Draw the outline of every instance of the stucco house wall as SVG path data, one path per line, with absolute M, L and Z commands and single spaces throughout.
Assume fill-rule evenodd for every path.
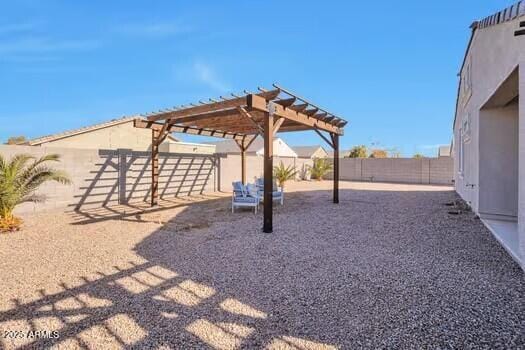
M 329 156 L 328 152 L 321 146 L 295 146 L 292 148 L 299 158 L 315 159 L 318 158 L 328 158 Z
M 473 32 L 460 73 L 460 81 L 454 127 L 454 175 L 456 191 L 482 219 L 512 256 L 525 268 L 525 104 L 520 93 L 525 77 L 525 37 L 514 35 L 525 15 L 525 2 L 520 2 L 494 16 L 473 24 Z M 511 223 L 502 227 L 508 227 L 502 231 L 489 223 L 494 220 Z M 505 242 L 507 233 L 515 238 Z
M 278 155 L 280 157 L 285 157 L 283 158 L 292 157 L 297 157 L 297 155 L 290 146 L 287 145 L 283 140 L 279 138 L 275 138 L 273 144 L 273 149 L 274 155 Z M 264 154 L 264 147 L 256 151 L 256 155 L 263 156 Z
M 112 120 L 99 124 L 88 126 L 75 130 L 70 130 L 60 133 L 29 140 L 25 145 L 44 147 L 84 149 L 131 149 L 135 151 L 151 151 L 152 134 L 150 129 L 138 128 L 134 128 L 134 117 L 124 117 L 124 118 Z M 181 142 L 172 135 L 170 133 L 159 147 L 160 152 L 192 154 L 211 154 L 215 153 L 215 145 Z
M 314 153 L 311 158 L 313 159 L 318 158 L 327 158 L 329 156 L 327 152 L 323 149 L 325 148 L 319 147 Z
M 134 122 L 135 116 L 111 120 L 101 123 L 87 126 L 77 129 L 65 131 L 51 135 L 35 138 L 23 143 L 22 145 L 42 147 L 82 149 L 131 149 L 137 151 L 146 151 L 151 149 L 152 134 L 150 129 L 134 128 Z M 179 142 L 173 135 L 169 134 L 161 146 L 169 150 L 169 144 Z
M 205 142 L 209 145 L 214 145 L 216 148 L 216 153 L 223 154 L 240 154 L 240 150 L 238 146 L 234 140 L 228 139 L 229 140 L 224 140 L 212 142 Z M 290 146 L 287 145 L 282 139 L 278 138 L 274 138 L 273 145 L 273 151 L 274 157 L 297 157 L 297 155 Z M 247 151 L 247 155 L 251 155 L 264 156 L 264 141 L 261 136 L 257 136 L 257 138 L 252 142 Z
M 132 121 L 129 122 L 80 133 L 40 144 L 38 146 L 64 148 L 89 149 L 111 149 L 126 148 L 141 151 L 150 150 L 152 137 L 150 129 L 145 129 L 135 128 Z
M 479 203 L 478 207 L 480 215 L 498 216 L 517 221 L 518 209 L 518 187 L 519 183 L 518 168 L 518 104 L 514 103 L 507 107 L 481 110 L 479 116 L 479 178 L 478 195 Z
M 472 207 L 477 213 L 479 209 L 479 166 L 480 162 L 479 151 L 480 110 L 503 82 L 507 79 L 520 63 L 524 51 L 523 38 L 513 36 L 514 32 L 519 26 L 520 18 L 491 27 L 475 30 L 471 45 L 465 59 L 465 64 L 461 71 L 460 90 L 465 88 L 468 83 L 471 91 L 459 98 L 454 126 L 455 164 L 455 176 L 456 190 Z M 463 142 L 464 166 L 460 166 L 461 158 L 458 153 Z M 469 133 L 461 137 L 465 124 L 468 124 Z M 467 83 L 468 78 L 471 82 Z
M 176 153 L 189 154 L 214 154 L 216 149 L 215 145 L 207 144 L 190 143 L 182 142 L 176 142 L 171 141 L 167 142 L 163 142 L 159 147 L 159 150 L 162 152 Z

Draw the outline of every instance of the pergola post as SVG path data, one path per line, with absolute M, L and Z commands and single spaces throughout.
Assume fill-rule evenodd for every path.
M 247 182 L 246 177 L 246 149 L 243 147 L 241 150 L 241 177 L 243 185 L 246 185 Z
M 334 151 L 333 168 L 333 203 L 339 203 L 339 135 L 335 133 L 332 135 L 333 147 Z
M 273 133 L 274 119 L 272 111 L 264 118 L 264 207 L 263 232 L 268 233 L 272 233 L 273 229 Z
M 152 129 L 152 134 L 151 157 L 151 168 L 152 172 L 151 185 L 151 206 L 156 206 L 158 203 L 158 191 L 159 169 L 159 147 L 160 131 Z

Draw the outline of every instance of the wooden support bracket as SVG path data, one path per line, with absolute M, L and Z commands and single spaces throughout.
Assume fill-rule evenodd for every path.
M 255 126 L 258 131 L 258 133 L 262 135 L 263 133 L 263 128 L 258 124 L 250 113 L 246 111 L 247 110 L 243 107 L 238 107 L 237 109 L 242 116 L 246 118 Z
M 273 136 L 275 136 L 279 130 L 285 120 L 285 118 L 279 117 L 275 122 L 273 128 Z
M 332 142 L 329 142 L 331 141 L 318 130 L 319 129 L 314 128 L 313 130 L 327 143 L 334 149 L 335 148 L 334 144 L 333 135 L 334 134 L 330 133 L 331 139 L 332 137 Z

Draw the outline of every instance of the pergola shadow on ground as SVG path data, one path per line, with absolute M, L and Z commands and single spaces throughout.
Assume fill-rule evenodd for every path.
M 70 212 L 73 225 L 87 225 L 100 222 L 112 221 L 116 220 L 134 222 L 144 222 L 144 217 L 151 217 L 155 215 L 179 209 L 192 212 L 203 212 L 203 208 L 209 207 L 213 210 L 218 210 L 225 213 L 229 212 L 229 205 L 231 201 L 231 195 L 220 192 L 209 193 L 180 197 L 159 199 L 157 205 L 152 207 L 147 203 L 143 201 L 130 202 L 126 204 L 83 209 Z M 197 205 L 193 210 L 189 210 L 192 205 Z
M 246 184 L 246 151 L 258 135 L 262 136 L 264 141 L 264 209 L 263 232 L 272 232 L 273 228 L 272 212 L 273 204 L 272 196 L 273 190 L 273 137 L 279 132 L 288 132 L 313 130 L 334 150 L 333 167 L 333 203 L 339 203 L 339 140 L 347 121 L 311 103 L 288 90 L 274 84 L 271 90 L 262 89 L 257 93 L 245 92 L 243 96 L 234 95 L 227 97 L 220 96 L 220 101 L 211 99 L 206 102 L 199 101 L 198 105 L 192 104 L 145 115 L 145 119 L 136 119 L 135 127 L 152 129 L 152 140 L 151 165 L 152 173 L 151 196 L 151 206 L 158 205 L 159 146 L 170 132 L 176 132 L 206 136 L 233 139 L 239 147 L 241 154 L 241 181 Z
M 57 329 L 61 337 L 27 340 L 20 348 L 48 347 L 54 345 L 92 349 L 105 348 L 187 348 L 236 349 L 240 348 L 293 349 L 377 348 L 474 347 L 482 346 L 516 348 L 525 344 L 523 333 L 525 282 L 521 271 L 472 213 L 451 217 L 445 204 L 457 196 L 446 188 L 429 191 L 386 190 L 387 184 L 378 189 L 341 189 L 340 205 L 328 208 L 320 201 L 331 198 L 331 190 L 291 192 L 281 212 L 276 211 L 276 235 L 260 235 L 257 225 L 261 217 L 249 212 L 228 216 L 226 220 L 199 227 L 186 227 L 174 224 L 193 220 L 201 207 L 201 215 L 222 215 L 221 205 L 227 206 L 227 199 L 215 198 L 193 203 L 172 217 L 172 211 L 145 213 L 132 225 L 140 225 L 160 219 L 162 223 L 134 247 L 137 259 L 113 267 L 112 272 L 100 272 L 97 277 L 87 276 L 77 285 L 62 285 L 62 291 L 53 294 L 42 290 L 39 297 L 31 301 L 14 301 L 11 309 L 0 312 L 1 329 Z M 115 227 L 121 220 L 114 218 L 84 226 L 81 235 L 88 235 L 104 224 Z M 123 239 L 129 232 L 121 232 L 108 240 Z M 304 206 L 305 199 L 319 199 Z

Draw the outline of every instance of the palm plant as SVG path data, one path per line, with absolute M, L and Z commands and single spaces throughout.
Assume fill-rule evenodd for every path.
M 332 164 L 328 159 L 324 158 L 316 158 L 313 162 L 313 166 L 309 166 L 309 170 L 312 178 L 320 181 L 324 179 L 323 178 L 328 172 L 332 170 Z
M 287 167 L 284 165 L 282 161 L 281 161 L 279 165 L 274 167 L 273 170 L 273 175 L 274 177 L 277 181 L 279 186 L 284 189 L 284 186 L 287 181 L 292 180 L 296 177 L 297 173 L 295 166 L 291 165 Z
M 54 181 L 63 184 L 70 184 L 71 182 L 69 178 L 65 172 L 54 169 L 44 163 L 59 161 L 60 156 L 56 154 L 52 154 L 44 156 L 38 159 L 30 155 L 24 154 L 20 154 L 11 158 L 9 161 L 0 154 L 0 232 L 13 231 L 18 230 L 22 224 L 22 220 L 13 215 L 13 211 L 18 204 L 31 201 L 41 201 L 45 199 L 41 196 L 35 195 L 35 191 L 44 183 L 50 181 Z

